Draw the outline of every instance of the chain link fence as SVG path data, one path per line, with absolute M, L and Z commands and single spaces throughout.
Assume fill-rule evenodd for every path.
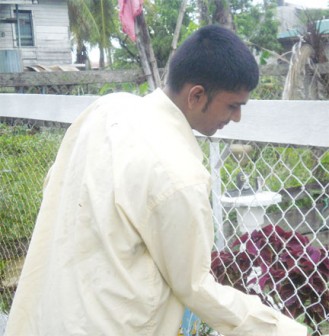
M 45 176 L 56 155 L 60 143 L 66 129 L 63 125 L 56 124 L 44 126 L 39 122 L 15 119 L 5 119 L 0 124 L 0 312 L 8 313 L 21 269 L 27 250 L 42 197 L 42 189 Z
M 209 162 L 206 155 L 205 162 L 212 172 L 214 184 L 212 196 L 216 231 L 215 235 L 217 239 L 213 254 L 212 271 L 218 282 L 232 286 L 247 293 L 259 295 L 263 302 L 308 326 L 311 335 L 321 335 L 329 332 L 329 153 L 327 148 L 278 145 L 263 143 L 218 140 L 215 144 L 205 140 L 210 147 L 219 147 L 218 163 Z
M 298 146 L 200 137 L 199 141 L 204 153 L 204 163 L 211 174 L 213 182 L 211 197 L 214 212 L 215 240 L 212 258 L 212 272 L 219 283 L 228 284 L 248 293 L 259 295 L 263 302 L 307 325 L 311 335 L 316 336 L 329 333 L 329 153 L 327 147 Z M 42 189 L 44 178 L 56 155 L 59 146 L 68 125 L 64 124 L 7 118 L 0 123 L 0 217 L 0 333 L 9 311 L 42 197 Z M 284 82 L 277 77 L 267 77 L 253 94 L 253 98 L 279 99 Z M 216 335 L 211 329 L 190 312 L 186 311 L 181 331 L 185 335 Z

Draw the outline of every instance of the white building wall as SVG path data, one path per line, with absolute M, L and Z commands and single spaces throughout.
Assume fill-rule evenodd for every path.
M 32 14 L 34 46 L 28 47 L 21 46 L 20 50 L 23 64 L 25 66 L 40 64 L 42 65 L 65 64 L 72 64 L 72 57 L 70 39 L 69 20 L 68 13 L 67 0 L 39 0 L 39 4 L 20 4 L 18 10 L 30 10 Z M 14 24 L 0 23 L 0 50 L 17 49 L 16 33 Z M 11 4 L 4 4 L 5 1 L 0 1 L 0 18 L 14 18 L 15 5 Z

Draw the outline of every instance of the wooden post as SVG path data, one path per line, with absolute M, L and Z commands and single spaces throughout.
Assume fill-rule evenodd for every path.
M 177 20 L 174 34 L 171 46 L 171 50 L 162 76 L 164 86 L 166 83 L 167 76 L 170 60 L 175 51 L 177 47 L 178 40 L 179 38 L 183 20 L 184 14 L 186 9 L 187 1 L 188 0 L 182 0 L 180 9 Z
M 20 48 L 21 46 L 21 35 L 20 30 L 19 13 L 19 8 L 17 4 L 15 6 L 16 15 L 17 25 L 17 47 Z
M 142 66 L 146 77 L 150 87 L 151 92 L 156 88 L 161 86 L 161 81 L 158 68 L 153 49 L 151 43 L 149 33 L 146 24 L 144 16 L 142 11 L 142 13 L 136 17 L 135 26 L 137 39 L 136 43 L 140 54 Z

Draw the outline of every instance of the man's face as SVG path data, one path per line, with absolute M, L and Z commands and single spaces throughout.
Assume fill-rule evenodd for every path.
M 245 105 L 249 98 L 249 91 L 242 90 L 237 92 L 222 91 L 216 94 L 211 100 L 207 99 L 204 105 L 194 118 L 192 128 L 205 135 L 210 136 L 214 134 L 217 130 L 221 129 L 231 121 L 239 122 L 241 118 L 241 105 Z

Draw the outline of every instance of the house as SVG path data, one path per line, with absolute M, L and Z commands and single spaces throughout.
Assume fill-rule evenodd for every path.
M 295 5 L 289 4 L 290 3 L 285 3 L 283 4 L 278 6 L 277 9 L 276 13 L 277 19 L 279 22 L 278 32 L 280 33 L 285 32 L 290 29 L 296 27 L 300 25 L 300 21 L 299 17 L 302 10 L 303 9 L 299 8 Z
M 18 72 L 22 71 L 24 67 L 40 64 L 46 66 L 72 64 L 72 58 L 67 0 L 0 0 L 0 72 Z
M 278 40 L 282 46 L 284 52 L 290 51 L 295 43 L 300 41 L 302 36 L 307 33 L 307 29 L 306 25 L 302 23 L 301 19 L 302 13 L 306 9 L 288 3 L 277 7 L 277 17 L 280 23 L 277 36 Z M 328 41 L 329 37 L 329 19 L 324 19 L 316 21 L 316 27 L 317 33 L 321 34 L 323 41 Z
M 306 32 L 306 28 L 300 25 L 298 26 L 294 26 L 290 28 L 285 31 L 280 32 L 278 35 L 278 39 L 281 44 L 284 48 L 286 50 L 291 50 L 292 46 L 297 42 L 300 41 L 301 36 L 302 36 L 307 33 Z M 315 22 L 316 28 L 317 33 L 321 34 L 322 38 L 324 41 L 328 41 L 329 37 L 329 19 L 321 19 L 323 20 L 318 20 Z

